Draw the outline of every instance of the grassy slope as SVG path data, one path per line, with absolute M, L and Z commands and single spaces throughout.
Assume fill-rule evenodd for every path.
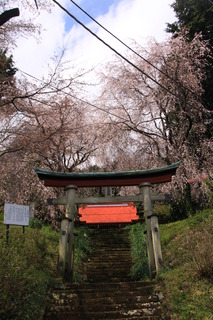
M 9 240 L 9 244 L 6 246 L 6 227 L 3 223 L 3 214 L 0 214 L 0 254 L 1 258 L 0 269 L 0 319 L 3 320 L 28 320 L 39 320 L 45 301 L 46 293 L 50 284 L 54 281 L 58 281 L 57 268 L 58 249 L 59 237 L 59 233 L 46 226 L 42 226 L 42 228 L 33 228 L 27 227 L 23 237 L 22 227 L 10 226 Z M 91 251 L 88 230 L 83 227 L 76 231 L 79 235 L 76 242 L 75 259 L 76 272 L 74 273 L 75 280 L 80 281 L 82 269 L 80 271 L 81 262 L 87 253 Z M 37 227 L 41 227 L 41 223 L 36 223 Z
M 6 227 L 3 223 L 3 214 L 0 214 L 0 253 L 1 257 L 0 272 L 0 319 L 18 319 L 39 319 L 40 312 L 41 308 L 44 303 L 47 289 L 52 277 L 56 275 L 56 267 L 58 244 L 58 233 L 52 230 L 48 227 L 43 226 L 42 229 L 26 227 L 24 236 L 22 227 L 10 226 L 9 239 L 8 246 L 6 243 Z
M 167 302 L 167 306 L 172 315 L 172 319 L 181 320 L 193 319 L 198 320 L 213 319 L 213 284 L 212 286 L 213 275 L 213 210 L 205 210 L 188 219 L 164 225 L 160 227 L 163 254 L 165 266 L 165 270 L 161 273 L 159 285 L 165 293 Z
M 167 303 L 167 307 L 172 315 L 172 319 L 179 320 L 213 320 L 213 291 L 212 282 L 213 270 L 212 272 L 213 260 L 213 210 L 209 210 L 198 214 L 188 219 L 164 225 L 161 225 L 161 237 L 165 269 L 160 275 L 159 288 L 164 292 Z M 23 243 L 22 227 L 11 227 L 10 234 L 10 245 L 5 247 L 5 236 L 6 228 L 3 222 L 3 215 L 0 215 L 0 253 L 1 257 L 0 272 L 0 319 L 18 319 L 39 319 L 41 307 L 45 300 L 46 291 L 51 280 L 56 274 L 56 270 L 59 233 L 52 230 L 48 227 L 37 229 L 26 228 L 25 239 Z M 76 259 L 76 269 L 80 270 L 81 262 L 85 255 L 91 251 L 88 230 L 80 228 L 77 242 Z M 141 237 L 144 236 L 142 228 L 139 235 L 135 241 L 140 242 L 139 249 L 141 254 Z M 75 273 L 76 280 L 81 279 L 81 273 Z M 139 263 L 137 271 L 142 267 L 144 271 L 144 263 Z M 207 274 L 200 272 L 207 270 Z M 134 230 L 134 236 L 138 231 Z M 201 267 L 197 261 L 201 261 Z M 208 263 L 211 265 L 208 270 Z M 140 241 L 136 241 L 139 237 Z M 193 262 L 192 257 L 195 258 Z

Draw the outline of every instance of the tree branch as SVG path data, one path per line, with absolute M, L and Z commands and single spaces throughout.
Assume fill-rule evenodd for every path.
M 20 15 L 19 9 L 18 8 L 14 8 L 14 9 L 7 10 L 3 12 L 0 16 L 0 26 L 1 26 L 12 18 Z

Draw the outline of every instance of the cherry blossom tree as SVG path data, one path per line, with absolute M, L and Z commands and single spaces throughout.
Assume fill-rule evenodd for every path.
M 58 95 L 47 97 L 41 102 L 31 98 L 27 100 L 27 105 L 24 110 L 24 102 L 21 111 L 17 112 L 13 122 L 12 116 L 5 129 L 5 141 L 2 141 L 2 152 L 0 168 L 1 172 L 1 177 L 0 200 L 21 203 L 35 202 L 38 216 L 51 221 L 51 223 L 56 223 L 64 210 L 59 207 L 47 209 L 45 204 L 48 197 L 57 197 L 64 191 L 60 189 L 44 188 L 38 179 L 34 171 L 34 167 L 38 167 L 49 170 L 63 172 L 69 172 L 85 170 L 90 167 L 95 153 L 104 143 L 103 125 L 99 123 L 96 125 L 91 117 L 91 111 L 88 107 L 88 105 L 69 95 L 62 96 L 59 91 Z
M 98 100 L 108 110 L 110 119 L 117 130 L 119 135 L 128 133 L 130 137 L 134 137 L 136 143 L 131 147 L 137 149 L 143 159 L 143 169 L 167 164 L 180 160 L 183 162 L 179 171 L 180 185 L 185 181 L 204 172 L 211 174 L 213 162 L 212 155 L 212 133 L 207 131 L 209 122 L 212 118 L 212 112 L 205 109 L 202 100 L 203 89 L 202 84 L 206 76 L 205 72 L 207 65 L 206 57 L 210 54 L 207 41 L 202 40 L 201 35 L 197 35 L 190 43 L 186 42 L 184 34 L 180 34 L 177 38 L 161 43 L 151 43 L 148 52 L 137 44 L 135 50 L 139 55 L 129 55 L 128 59 L 136 65 L 137 69 L 120 60 L 111 63 L 100 76 L 104 83 L 102 94 Z

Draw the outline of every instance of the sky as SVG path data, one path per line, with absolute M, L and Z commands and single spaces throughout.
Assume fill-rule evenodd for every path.
M 61 52 L 64 51 L 64 60 L 69 61 L 73 68 L 86 70 L 102 63 L 106 63 L 112 59 L 113 52 L 105 46 L 55 4 L 50 13 L 35 9 L 33 13 L 25 8 L 20 8 L 21 18 L 28 17 L 42 26 L 39 42 L 33 36 L 26 38 L 21 38 L 17 39 L 17 46 L 13 52 L 13 57 L 17 68 L 33 76 L 40 78 L 47 75 L 49 66 L 53 63 L 52 57 L 61 57 Z M 146 47 L 150 38 L 153 38 L 160 42 L 170 36 L 165 31 L 166 23 L 175 22 L 175 16 L 171 6 L 174 0 L 76 0 L 74 1 L 106 28 L 124 42 L 130 45 L 133 39 L 142 46 Z M 69 0 L 58 0 L 68 11 L 100 37 L 118 51 L 123 54 L 126 50 L 120 43 L 108 34 L 84 14 Z

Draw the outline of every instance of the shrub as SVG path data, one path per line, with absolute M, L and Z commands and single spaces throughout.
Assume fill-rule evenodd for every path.
M 75 282 L 79 282 L 83 280 L 84 274 L 84 261 L 89 253 L 91 253 L 93 249 L 92 248 L 91 243 L 90 232 L 88 228 L 86 227 L 79 227 L 81 228 L 74 230 L 78 233 L 75 239 L 75 255 L 74 280 Z
M 36 229 L 41 229 L 42 227 L 42 223 L 38 218 L 34 217 L 30 220 L 29 225 L 29 227 Z
M 138 223 L 131 226 L 130 231 L 131 252 L 132 256 L 133 265 L 131 269 L 131 275 L 132 279 L 137 280 L 142 279 L 147 277 L 149 273 L 148 260 L 146 241 L 146 235 L 144 234 L 146 226 L 143 224 Z
M 162 224 L 167 223 L 172 221 L 172 219 L 170 209 L 170 205 L 166 204 L 155 204 L 153 208 L 153 213 L 157 214 L 159 219 L 159 223 Z

